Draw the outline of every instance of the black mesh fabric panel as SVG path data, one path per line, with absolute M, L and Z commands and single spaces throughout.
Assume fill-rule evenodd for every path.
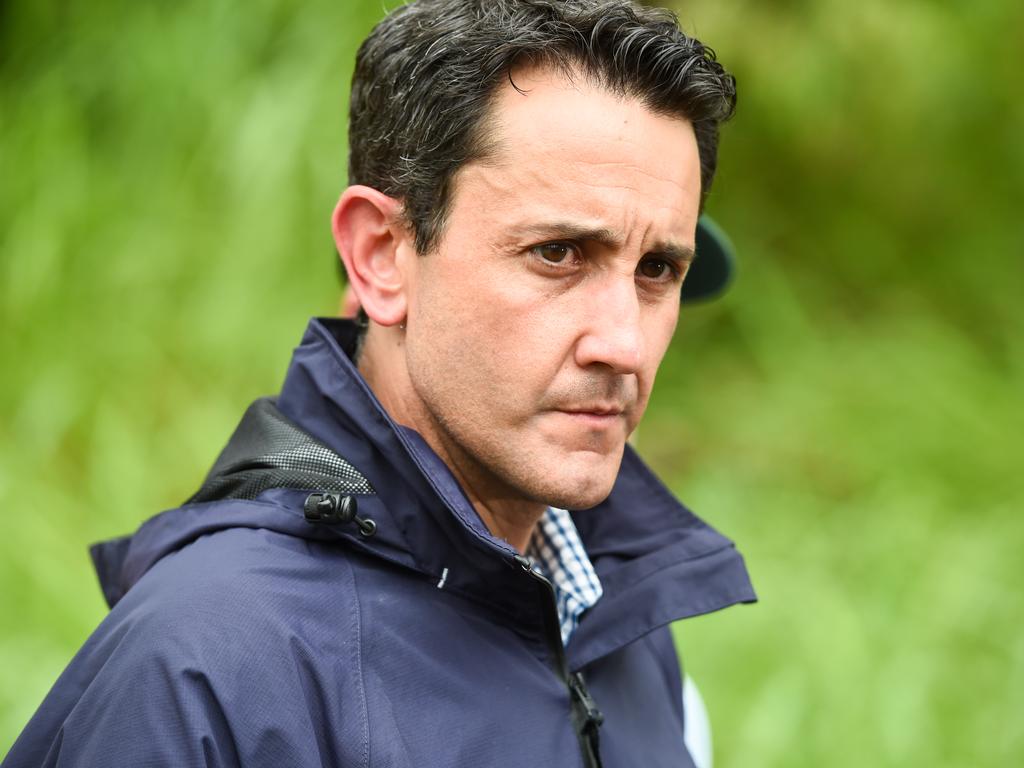
M 373 494 L 374 490 L 368 480 L 350 463 L 288 420 L 278 409 L 271 398 L 261 398 L 250 405 L 235 432 L 213 466 L 202 486 L 186 503 L 191 503 L 228 498 L 254 499 L 267 489 L 279 487 L 323 491 L 347 494 Z

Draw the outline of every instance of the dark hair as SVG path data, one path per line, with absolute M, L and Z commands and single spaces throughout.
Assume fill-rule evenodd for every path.
M 488 110 L 496 88 L 518 64 L 546 65 L 593 78 L 612 91 L 638 99 L 655 112 L 687 118 L 695 129 L 701 167 L 701 204 L 711 186 L 716 167 L 719 124 L 731 116 L 736 100 L 735 79 L 716 61 L 714 51 L 680 31 L 675 15 L 666 10 L 641 7 L 627 0 L 417 0 L 395 10 L 378 24 L 359 49 L 351 88 L 349 183 L 367 185 L 402 201 L 404 216 L 414 232 L 418 252 L 427 253 L 434 247 L 443 228 L 455 173 L 463 164 L 488 156 Z

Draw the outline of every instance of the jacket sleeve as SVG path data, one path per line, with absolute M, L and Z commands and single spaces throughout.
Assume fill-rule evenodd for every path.
M 293 589 L 287 608 L 252 599 L 247 590 L 210 590 L 218 596 L 162 590 L 159 596 L 135 595 L 136 587 L 117 606 L 71 662 L 22 733 L 0 768 L 268 768 L 328 765 L 335 768 L 367 764 L 368 729 L 357 660 L 360 648 L 347 624 L 344 603 L 305 602 Z M 326 616 L 333 619 L 331 633 L 308 631 Z
M 286 547 L 266 544 L 273 535 L 243 528 L 201 539 L 158 563 L 125 594 L 71 662 L 15 744 L 1 768 L 86 768 L 277 768 L 281 766 L 365 766 L 368 761 L 368 722 L 362 674 L 359 614 L 345 567 L 324 570 L 322 561 L 308 557 L 289 540 Z
M 133 767 L 236 768 L 240 765 L 233 732 L 209 677 L 170 634 L 151 624 L 129 628 L 118 638 L 94 635 L 59 679 L 4 761 L 3 768 L 102 766 L 109 768 Z

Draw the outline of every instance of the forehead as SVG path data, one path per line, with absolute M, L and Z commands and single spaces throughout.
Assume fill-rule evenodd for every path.
M 495 224 L 549 217 L 573 220 L 635 236 L 638 228 L 692 246 L 700 195 L 699 155 L 692 125 L 684 119 L 656 113 L 634 98 L 614 93 L 584 74 L 569 75 L 557 70 L 533 67 L 515 69 L 497 91 L 485 126 L 489 151 L 483 159 L 465 165 L 456 176 L 454 218 L 469 205 L 475 214 L 486 216 Z

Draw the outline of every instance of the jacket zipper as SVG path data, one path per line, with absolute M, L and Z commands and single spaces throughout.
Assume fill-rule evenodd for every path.
M 548 579 L 534 569 L 531 559 L 518 554 L 515 559 L 519 564 L 538 584 L 540 600 L 549 644 L 554 652 L 556 673 L 569 692 L 571 705 L 570 715 L 574 730 L 578 738 L 585 768 L 602 768 L 599 747 L 599 728 L 604 718 L 586 687 L 582 672 L 571 673 L 567 663 L 558 620 L 554 587 Z

